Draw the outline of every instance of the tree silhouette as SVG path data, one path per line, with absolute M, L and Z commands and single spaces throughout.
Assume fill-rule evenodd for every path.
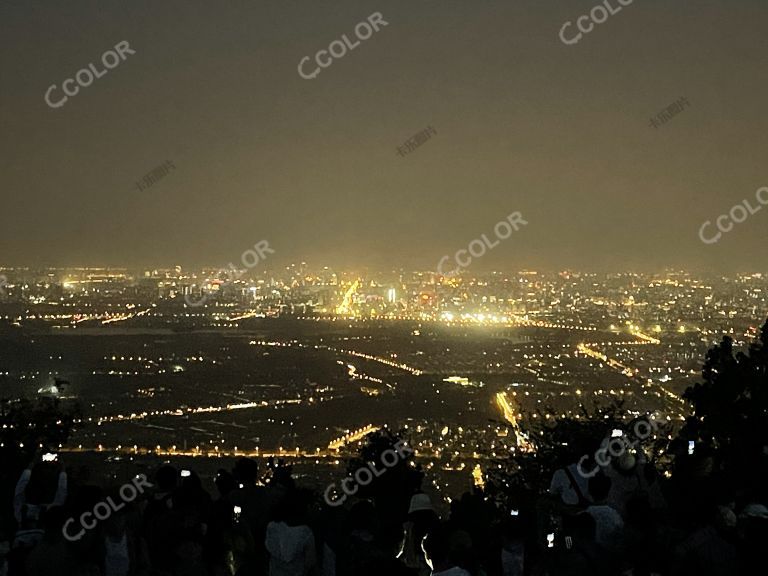
M 14 469 L 26 464 L 34 453 L 42 446 L 55 451 L 67 441 L 73 429 L 75 421 L 80 417 L 79 406 L 64 410 L 59 399 L 51 397 L 42 397 L 34 401 L 23 399 L 13 403 L 3 400 L 0 406 L 0 459 L 3 463 L 3 471 L 15 473 Z
M 707 353 L 702 372 L 703 381 L 687 389 L 683 397 L 692 403 L 694 410 L 681 431 L 681 439 L 696 442 L 696 450 L 712 456 L 716 467 L 734 486 L 744 488 L 755 485 L 765 473 L 768 453 L 768 320 L 755 340 L 750 345 L 747 351 L 734 354 L 732 338 L 726 336 Z
M 365 444 L 362 445 L 358 455 L 348 461 L 347 470 L 352 477 L 360 468 L 374 467 L 380 475 L 375 477 L 369 484 L 359 486 L 358 497 L 371 499 L 379 511 L 379 516 L 386 534 L 394 533 L 398 534 L 406 517 L 411 496 L 420 489 L 424 474 L 420 465 L 413 466 L 413 453 L 403 455 L 400 451 L 396 464 L 390 466 L 393 457 L 382 458 L 385 451 L 397 450 L 396 446 L 402 437 L 402 432 L 394 432 L 385 428 L 367 435 Z
M 582 405 L 580 418 L 546 418 L 546 414 L 557 412 L 549 406 L 537 412 L 537 418 L 526 418 L 525 427 L 535 448 L 534 452 L 515 451 L 505 458 L 493 459 L 487 473 L 486 492 L 505 508 L 517 509 L 522 502 L 547 492 L 554 472 L 559 468 L 578 461 L 582 455 L 591 456 L 600 447 L 600 443 L 612 429 L 627 427 L 621 422 L 622 402 L 615 402 L 608 405 L 596 406 L 592 412 Z

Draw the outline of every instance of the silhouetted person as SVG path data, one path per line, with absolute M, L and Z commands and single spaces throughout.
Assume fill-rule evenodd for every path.
M 128 513 L 131 508 L 125 508 L 113 514 L 104 521 L 104 527 L 101 545 L 102 569 L 103 576 L 149 576 L 149 557 L 145 541 L 130 525 L 128 521 Z
M 302 491 L 298 491 L 289 495 L 278 509 L 275 521 L 269 523 L 266 530 L 265 546 L 269 554 L 269 576 L 306 576 L 314 569 L 317 563 L 314 534 L 308 525 L 308 516 L 309 494 Z
M 412 496 L 410 501 L 407 519 L 403 526 L 404 534 L 404 542 L 402 551 L 399 557 L 405 566 L 415 571 L 421 576 L 429 573 L 430 569 L 423 554 L 422 542 L 427 533 L 439 526 L 439 517 L 435 511 L 428 495 L 423 493 L 417 493 Z
M 14 515 L 18 525 L 14 543 L 14 547 L 28 548 L 33 546 L 42 539 L 44 531 L 42 525 L 42 516 L 48 507 L 61 506 L 65 503 L 67 496 L 67 475 L 58 463 L 50 463 L 38 462 L 36 453 L 29 465 L 22 473 L 16 485 L 14 499 Z M 50 473 L 58 469 L 58 474 L 55 493 L 51 499 Z
M 423 548 L 426 560 L 432 570 L 432 576 L 471 576 L 469 572 L 459 566 L 455 556 L 456 551 L 452 545 L 452 534 L 448 527 L 441 524 L 430 531 L 426 536 L 423 542 Z
M 611 480 L 604 473 L 600 472 L 589 479 L 589 493 L 594 503 L 586 508 L 586 512 L 595 520 L 595 542 L 616 557 L 621 551 L 623 544 L 623 533 L 624 523 L 619 513 L 606 503 L 611 489 Z
M 211 504 L 209 517 L 207 522 L 208 528 L 205 538 L 204 557 L 210 573 L 214 576 L 221 576 L 228 573 L 228 552 L 230 551 L 234 518 L 234 506 L 231 499 L 231 495 L 236 487 L 235 478 L 227 470 L 219 469 L 214 481 L 220 496 Z
M 62 529 L 68 515 L 63 508 L 57 506 L 48 508 L 44 515 L 43 524 L 45 529 L 44 536 L 30 552 L 25 561 L 26 576 L 48 576 L 54 573 L 58 576 L 72 576 L 79 560 L 74 554 L 68 542 L 63 536 Z
M 525 564 L 525 548 L 523 535 L 520 523 L 518 517 L 514 517 L 505 522 L 503 526 L 502 537 L 501 562 L 503 576 L 523 576 Z
M 584 512 L 571 516 L 567 516 L 563 518 L 562 534 L 557 536 L 554 542 L 552 569 L 551 573 L 555 576 L 605 576 L 615 573 L 602 548 L 595 543 L 596 531 L 595 521 L 590 514 Z
M 172 573 L 174 566 L 174 553 L 180 537 L 180 525 L 177 512 L 174 507 L 173 496 L 178 484 L 178 471 L 170 465 L 164 465 L 158 469 L 155 475 L 155 488 L 149 499 L 145 512 L 144 527 L 150 560 L 154 569 L 166 573 Z
M 230 495 L 231 501 L 239 510 L 236 531 L 236 543 L 235 558 L 238 568 L 244 567 L 244 574 L 262 574 L 266 572 L 268 565 L 268 556 L 265 547 L 265 538 L 267 525 L 274 515 L 277 503 L 267 488 L 259 484 L 259 470 L 258 463 L 253 459 L 242 457 L 237 460 L 233 469 L 233 473 L 237 487 Z

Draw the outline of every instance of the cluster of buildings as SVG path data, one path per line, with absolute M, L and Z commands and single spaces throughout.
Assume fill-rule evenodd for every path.
M 0 268 L 7 281 L 0 297 L 0 338 L 9 345 L 0 348 L 0 383 L 9 402 L 45 391 L 59 378 L 68 384 L 56 394 L 80 401 L 84 414 L 71 449 L 101 451 L 120 458 L 150 454 L 183 457 L 236 455 L 268 455 L 336 465 L 357 449 L 359 430 L 402 429 L 438 488 L 446 482 L 482 482 L 488 463 L 513 451 L 536 449 L 530 431 L 557 418 L 581 418 L 598 407 L 617 406 L 627 419 L 649 413 L 676 426 L 689 411 L 681 392 L 698 380 L 706 350 L 726 333 L 741 347 L 754 339 L 768 312 L 768 273 L 708 277 L 677 271 L 649 274 L 545 273 L 530 271 L 447 276 L 421 271 L 364 272 L 313 270 L 303 263 L 276 272 L 164 269 L 135 271 L 109 268 L 35 269 Z M 185 295 L 209 295 L 200 307 L 186 306 Z

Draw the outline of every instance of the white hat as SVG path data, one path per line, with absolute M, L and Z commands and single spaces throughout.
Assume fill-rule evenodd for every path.
M 755 503 L 751 503 L 745 507 L 742 511 L 740 515 L 742 517 L 752 517 L 768 519 L 768 508 L 761 504 Z
M 408 513 L 410 514 L 414 512 L 427 510 L 430 511 L 434 511 L 431 501 L 428 495 L 423 493 L 420 493 L 413 495 L 411 499 Z

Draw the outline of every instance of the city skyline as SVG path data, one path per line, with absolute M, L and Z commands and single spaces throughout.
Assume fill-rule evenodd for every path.
M 86 426 L 66 450 L 112 453 L 115 457 L 144 455 L 189 456 L 244 455 L 336 460 L 340 448 L 350 449 L 369 432 L 385 427 L 410 427 L 418 457 L 442 459 L 454 453 L 465 464 L 485 457 L 463 449 L 468 437 L 492 448 L 530 450 L 529 435 L 538 418 L 577 418 L 581 411 L 612 404 L 623 419 L 650 413 L 678 426 L 688 413 L 681 393 L 700 376 L 700 363 L 708 347 L 727 333 L 737 349 L 745 349 L 759 337 L 762 313 L 768 306 L 768 273 L 705 278 L 677 271 L 654 275 L 521 272 L 513 275 L 473 275 L 449 277 L 416 271 L 367 275 L 336 273 L 315 274 L 305 265 L 270 276 L 221 281 L 214 275 L 199 276 L 181 269 L 149 270 L 134 276 L 123 270 L 90 269 L 6 271 L 0 301 L 0 337 L 8 346 L 0 349 L 0 379 L 8 396 L 51 395 L 83 403 L 83 414 L 74 424 Z M 511 425 L 511 435 L 505 437 L 498 420 Z

